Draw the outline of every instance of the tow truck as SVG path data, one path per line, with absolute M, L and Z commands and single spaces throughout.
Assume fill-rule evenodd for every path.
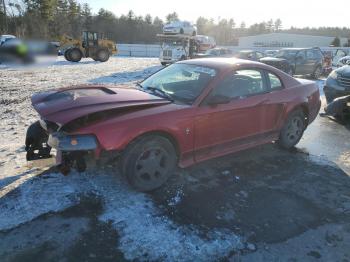
M 161 47 L 160 57 L 159 57 L 161 64 L 165 66 L 165 65 L 177 62 L 177 61 L 189 59 L 193 58 L 198 51 L 198 44 L 195 36 L 192 36 L 183 34 L 171 35 L 161 34 L 157 34 L 157 37 L 160 39 Z

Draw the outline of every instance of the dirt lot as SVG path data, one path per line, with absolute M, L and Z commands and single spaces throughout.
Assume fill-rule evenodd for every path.
M 80 83 L 126 84 L 132 81 L 140 80 L 160 68 L 158 59 L 124 58 L 119 57 L 102 64 L 87 59 L 75 65 L 60 59 L 52 65 L 29 68 L 0 66 L 0 242 L 0 261 L 231 261 L 350 261 L 350 127 L 335 122 L 327 118 L 318 118 L 309 128 L 295 150 L 285 152 L 272 144 L 205 162 L 189 168 L 177 170 L 166 186 L 150 194 L 144 194 L 133 191 L 119 175 L 114 165 L 103 166 L 80 174 L 73 171 L 67 178 L 52 169 L 29 165 L 25 162 L 24 139 L 26 127 L 38 117 L 30 105 L 30 95 L 34 92 Z

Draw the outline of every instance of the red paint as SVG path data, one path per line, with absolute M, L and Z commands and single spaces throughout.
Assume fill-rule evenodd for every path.
M 116 88 L 110 89 L 117 93 L 94 97 L 83 97 L 76 100 L 60 102 L 45 102 L 45 94 L 35 95 L 32 100 L 34 106 L 44 119 L 64 124 L 76 118 L 91 113 L 109 109 L 128 109 L 128 111 L 81 128 L 73 134 L 94 134 L 99 142 L 98 153 L 102 150 L 114 150 L 121 151 L 133 140 L 139 136 L 151 132 L 158 132 L 172 137 L 176 143 L 180 156 L 179 166 L 185 167 L 197 162 L 270 142 L 277 139 L 280 131 L 289 113 L 296 108 L 302 107 L 308 115 L 309 123 L 313 121 L 317 115 L 320 107 L 320 100 L 318 87 L 314 82 L 306 81 L 301 82 L 274 68 L 260 63 L 235 59 L 220 58 L 216 59 L 197 59 L 180 62 L 212 67 L 218 70 L 217 76 L 206 88 L 192 105 L 177 105 L 155 96 L 147 94 L 139 90 Z M 204 106 L 200 104 L 221 79 L 235 69 L 248 68 L 253 67 L 270 71 L 279 76 L 284 86 L 283 89 L 238 100 L 234 100 L 229 103 L 215 106 Z M 77 88 L 105 88 L 100 86 L 81 86 Z M 143 105 L 150 105 L 146 108 L 139 108 Z

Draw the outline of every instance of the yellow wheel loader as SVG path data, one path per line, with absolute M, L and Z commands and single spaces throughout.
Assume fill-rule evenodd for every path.
M 117 47 L 115 42 L 103 38 L 102 34 L 95 32 L 84 31 L 82 35 L 82 39 L 80 40 L 73 39 L 65 35 L 60 42 L 61 50 L 64 51 L 64 56 L 67 61 L 75 62 L 79 62 L 83 57 L 90 57 L 96 61 L 105 62 L 108 60 L 111 55 L 117 54 Z

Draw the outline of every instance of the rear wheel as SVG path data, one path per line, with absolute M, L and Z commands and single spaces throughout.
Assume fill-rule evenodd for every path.
M 82 58 L 83 55 L 81 51 L 77 48 L 73 48 L 73 50 L 72 48 L 68 54 L 70 59 L 69 61 L 75 62 L 79 62 Z
M 306 125 L 305 115 L 302 110 L 294 110 L 288 117 L 280 133 L 280 136 L 278 142 L 280 146 L 284 148 L 289 149 L 295 146 L 300 140 L 302 136 L 305 129 Z
M 312 78 L 318 80 L 316 79 L 320 79 L 319 78 L 322 74 L 322 70 L 321 66 L 317 66 L 313 74 L 312 73 Z
M 149 135 L 140 138 L 130 144 L 125 151 L 122 158 L 122 171 L 131 185 L 132 186 L 139 191 L 150 191 L 155 189 L 164 184 L 173 172 L 177 163 L 177 157 L 175 149 L 171 142 L 167 139 L 165 137 L 153 135 Z
M 101 62 L 105 62 L 109 60 L 109 51 L 105 49 L 100 49 L 102 50 L 98 50 L 96 54 L 96 60 Z

